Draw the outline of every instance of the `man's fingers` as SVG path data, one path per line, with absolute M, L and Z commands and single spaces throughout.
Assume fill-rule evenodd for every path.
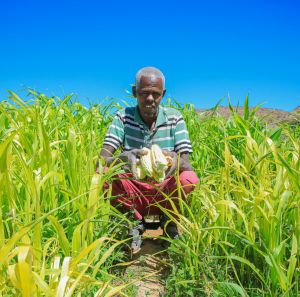
M 175 171 L 176 170 L 176 166 L 174 164 L 167 172 L 165 178 L 167 178 L 171 176 Z
M 134 174 L 135 168 L 134 169 L 134 164 L 131 164 L 131 165 L 130 169 L 132 174 Z
M 137 158 L 135 154 L 132 154 L 129 160 L 130 164 L 133 165 L 137 163 Z
M 131 167 L 128 165 L 124 165 L 123 164 L 122 169 L 126 171 L 131 171 Z
M 146 150 L 140 149 L 138 149 L 134 151 L 134 154 L 139 157 L 141 157 L 148 154 L 148 151 Z

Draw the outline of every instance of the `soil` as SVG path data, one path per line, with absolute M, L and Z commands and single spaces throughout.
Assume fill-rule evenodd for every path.
M 156 230 L 146 230 L 143 235 L 143 244 L 141 249 L 139 253 L 133 256 L 133 263 L 126 268 L 125 274 L 125 278 L 129 278 L 135 281 L 136 291 L 135 297 L 158 297 L 163 295 L 164 291 L 164 277 L 167 271 L 167 266 L 166 264 L 167 256 L 162 246 L 161 241 L 158 236 L 162 235 L 162 229 Z

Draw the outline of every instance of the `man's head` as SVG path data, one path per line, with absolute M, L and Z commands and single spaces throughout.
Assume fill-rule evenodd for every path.
M 166 91 L 164 87 L 165 83 L 165 79 L 162 72 L 156 68 L 152 67 L 146 67 L 139 70 L 136 75 L 136 85 L 132 87 L 133 96 L 137 98 L 139 110 L 144 121 L 149 122 L 156 119 L 158 108 L 161 101 Z

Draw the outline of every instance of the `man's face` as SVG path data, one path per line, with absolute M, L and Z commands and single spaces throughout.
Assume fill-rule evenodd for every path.
M 163 82 L 161 78 L 158 78 L 154 76 L 150 76 L 148 77 L 142 76 L 138 87 L 135 94 L 138 101 L 139 110 L 141 115 L 144 119 L 151 119 L 156 117 L 159 105 L 165 93 L 163 86 Z

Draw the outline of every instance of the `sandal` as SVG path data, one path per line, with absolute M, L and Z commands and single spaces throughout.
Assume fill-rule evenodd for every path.
M 141 223 L 140 224 L 133 226 L 131 230 L 129 232 L 129 236 L 132 237 L 131 248 L 131 252 L 132 254 L 136 254 L 141 250 L 142 240 L 142 235 L 145 229 L 144 225 L 145 224 Z

